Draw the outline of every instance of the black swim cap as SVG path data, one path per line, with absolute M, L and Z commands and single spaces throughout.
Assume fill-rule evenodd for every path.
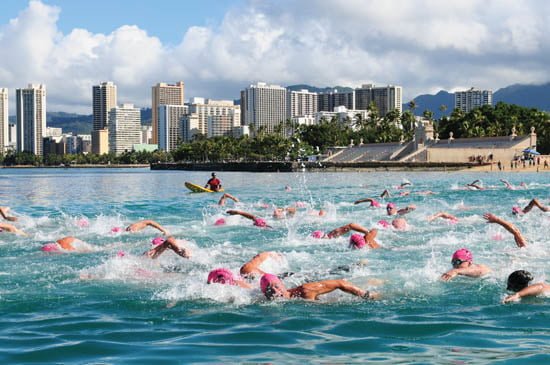
M 211 176 L 216 176 L 216 173 L 214 172 L 212 172 Z
M 533 280 L 532 274 L 527 271 L 523 270 L 517 270 L 510 274 L 507 281 L 507 289 L 512 291 L 517 292 L 523 289 L 529 285 L 529 282 Z

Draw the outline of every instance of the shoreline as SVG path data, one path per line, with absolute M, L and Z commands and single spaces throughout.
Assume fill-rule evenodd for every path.
M 151 164 L 90 164 L 82 164 L 78 165 L 74 163 L 73 165 L 63 166 L 44 166 L 24 165 L 0 166 L 0 168 L 5 169 L 21 169 L 42 168 L 62 169 L 81 168 L 149 168 Z

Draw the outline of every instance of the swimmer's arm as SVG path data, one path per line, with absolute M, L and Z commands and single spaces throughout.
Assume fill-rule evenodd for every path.
M 541 282 L 537 284 L 531 285 L 512 295 L 506 297 L 503 301 L 503 303 L 509 303 L 507 302 L 518 300 L 523 297 L 530 296 L 535 296 L 540 294 L 544 292 L 544 286 Z
M 355 205 L 365 202 L 371 202 L 371 204 L 373 199 L 371 198 L 367 198 L 365 199 L 361 199 L 354 202 L 354 206 Z
M 415 210 L 416 208 L 416 206 L 414 205 L 410 205 L 405 208 L 398 210 L 398 212 L 397 212 L 399 215 L 403 215 Z
M 256 218 L 253 214 L 247 212 L 235 210 L 229 210 L 225 213 L 232 215 L 240 215 L 248 219 L 253 220 Z
M 147 220 L 143 222 L 148 226 L 158 229 L 160 231 L 165 235 L 169 235 L 169 232 L 162 226 L 158 223 L 154 221 L 150 220 Z
M 441 279 L 443 281 L 449 281 L 458 275 L 459 275 L 458 270 L 456 269 L 452 269 L 446 272 L 447 273 L 442 274 Z
M 526 246 L 526 241 L 517 227 L 506 221 L 490 213 L 486 213 L 483 217 L 490 223 L 496 223 L 500 225 L 508 231 L 514 235 L 515 243 L 516 241 L 517 246 L 521 248 Z
M 156 259 L 157 258 L 168 248 L 168 243 L 167 245 L 166 240 L 164 243 L 153 248 L 145 252 L 144 255 L 152 259 Z

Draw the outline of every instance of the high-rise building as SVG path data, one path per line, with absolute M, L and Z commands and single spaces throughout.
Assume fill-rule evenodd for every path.
M 9 145 L 9 128 L 8 99 L 8 88 L 0 88 L 0 154 L 4 153 Z
M 158 131 L 159 132 L 158 139 L 158 148 L 168 152 L 176 149 L 183 136 L 181 118 L 188 113 L 188 106 L 176 105 L 160 105 L 158 108 L 158 118 L 159 122 Z
M 141 116 L 139 108 L 135 108 L 133 104 L 125 104 L 114 108 L 110 111 L 109 116 L 108 136 L 109 140 L 109 151 L 118 154 L 132 151 L 133 144 L 140 144 L 141 140 Z
M 287 119 L 287 92 L 285 88 L 277 85 L 270 85 L 262 82 L 258 82 L 241 91 L 241 120 L 243 125 L 252 125 L 256 131 L 263 129 L 269 133 L 273 132 L 278 125 Z
M 141 127 L 141 144 L 151 144 L 152 142 L 152 128 L 151 126 L 143 125 Z
M 101 84 L 92 86 L 93 96 L 93 130 L 99 130 L 108 128 L 109 118 L 109 111 L 117 106 L 117 88 L 115 84 L 109 81 L 110 82 L 102 82 Z
M 370 84 L 366 84 L 359 88 L 355 89 L 355 109 L 360 110 L 367 110 L 372 102 L 376 106 L 379 112 L 379 116 L 384 117 L 389 112 L 396 109 L 401 115 L 402 111 L 402 87 L 390 85 L 381 87 L 375 87 L 375 85 Z
M 348 109 L 355 109 L 355 97 L 354 91 L 344 92 L 340 92 L 336 91 L 326 92 L 318 94 L 318 107 L 317 111 L 322 111 L 333 112 L 335 107 L 344 106 Z
M 467 113 L 473 109 L 480 107 L 484 105 L 492 105 L 492 90 L 483 90 L 472 88 L 465 91 L 461 91 L 455 92 L 455 108 Z
M 109 135 L 108 129 L 101 129 L 103 130 L 92 131 L 91 136 L 91 149 L 92 153 L 101 155 L 109 152 L 109 140 L 108 133 Z
M 208 116 L 207 121 L 208 137 L 227 136 L 233 136 L 233 129 L 240 126 L 240 109 L 237 105 L 237 108 L 229 110 L 227 115 L 212 115 Z
M 201 133 L 199 127 L 199 116 L 196 114 L 184 114 L 181 120 L 182 126 L 182 134 L 183 140 L 187 142 L 193 140 L 194 136 Z
M 158 138 L 159 134 L 158 125 L 158 107 L 161 105 L 177 105 L 184 106 L 184 81 L 180 81 L 175 84 L 159 83 L 152 87 L 152 117 L 153 139 L 153 144 L 159 144 Z
M 17 129 L 17 149 L 19 152 L 26 151 L 39 155 L 43 155 L 43 139 L 46 128 L 46 87 L 42 84 L 29 84 L 26 89 L 16 89 L 16 107 Z
M 287 117 L 288 119 L 296 117 L 311 116 L 315 114 L 318 110 L 318 94 L 304 89 L 299 91 L 287 91 Z
M 208 117 L 216 117 L 220 120 L 223 119 L 227 120 L 231 125 L 240 125 L 240 105 L 234 105 L 233 101 L 227 100 L 215 100 L 195 97 L 190 99 L 188 106 L 188 114 L 195 114 L 198 118 L 198 123 L 196 132 L 208 137 L 216 136 L 209 134 L 208 123 Z
M 93 100 L 93 122 L 92 129 L 93 131 L 106 130 L 108 129 L 109 117 L 109 112 L 117 106 L 117 88 L 115 84 L 109 81 L 110 82 L 103 82 L 98 85 L 94 85 L 92 88 Z M 92 152 L 96 154 L 100 154 L 108 152 L 108 145 L 107 150 L 103 149 L 102 150 L 98 149 L 101 145 L 101 141 L 94 141 L 94 137 L 98 137 L 103 134 L 97 133 L 92 133 Z

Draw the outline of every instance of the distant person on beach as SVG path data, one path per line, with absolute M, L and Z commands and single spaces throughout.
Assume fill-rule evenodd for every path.
M 466 187 L 472 188 L 478 190 L 485 190 L 485 188 L 479 185 L 480 181 L 481 180 L 475 180 L 471 183 L 470 184 L 466 184 Z
M 312 235 L 313 238 L 322 239 L 331 239 L 336 238 L 352 230 L 363 234 L 363 237 L 359 234 L 355 234 L 350 237 L 350 247 L 353 248 L 359 249 L 367 246 L 371 248 L 380 248 L 380 246 L 375 239 L 377 235 L 378 231 L 375 229 L 368 230 L 368 229 L 356 223 L 349 223 L 349 224 L 339 227 L 325 234 L 324 232 L 318 230 L 313 232 Z
M 240 200 L 232 195 L 228 193 L 224 193 L 218 202 L 218 205 L 223 206 L 225 206 L 227 198 L 228 199 L 230 199 L 237 203 L 238 202 L 240 202 Z
M 267 299 L 272 300 L 276 298 L 283 298 L 287 299 L 296 298 L 300 298 L 308 300 L 318 300 L 320 295 L 327 294 L 336 290 L 340 290 L 345 292 L 368 300 L 373 299 L 377 299 L 379 295 L 360 288 L 343 279 L 329 280 L 307 283 L 291 289 L 287 289 L 283 283 L 276 275 L 270 274 L 264 274 L 260 281 L 260 286 L 262 291 Z
M 17 234 L 17 235 L 28 236 L 26 233 L 21 230 L 17 228 L 13 225 L 8 223 L 4 223 L 0 222 L 0 232 L 5 232 Z
M 507 303 L 513 301 L 517 301 L 523 297 L 532 296 L 536 296 L 540 294 L 550 293 L 550 285 L 544 282 L 542 282 L 530 285 L 529 284 L 533 279 L 532 274 L 527 271 L 523 270 L 517 270 L 510 274 L 507 280 L 507 289 L 516 293 L 511 295 L 504 298 L 503 303 Z
M 125 230 L 129 232 L 137 232 L 142 230 L 148 227 L 152 227 L 160 231 L 165 235 L 169 235 L 169 232 L 162 226 L 158 223 L 154 221 L 150 220 L 143 220 L 132 224 L 128 226 Z
M 483 217 L 489 223 L 497 223 L 503 227 L 513 235 L 516 243 L 519 248 L 526 247 L 527 243 L 526 239 L 522 235 L 518 228 L 512 224 L 490 213 L 485 213 Z
M 260 218 L 250 213 L 242 211 L 234 210 L 229 210 L 225 213 L 232 215 L 240 215 L 244 217 L 245 218 L 252 220 L 254 225 L 261 228 L 272 228 L 272 227 L 268 225 L 266 221 L 262 218 Z
M 66 236 L 54 242 L 45 244 L 42 248 L 42 251 L 47 252 L 59 252 L 63 251 L 84 252 L 90 252 L 94 250 L 92 246 L 85 242 L 73 236 Z
M 515 215 L 520 215 L 525 214 L 529 212 L 535 207 L 539 208 L 540 210 L 544 212 L 548 212 L 550 211 L 550 207 L 545 206 L 541 204 L 538 200 L 539 199 L 533 198 L 528 204 L 525 208 L 521 209 L 520 207 L 514 206 L 512 209 L 512 213 Z
M 491 271 L 487 266 L 480 264 L 473 264 L 473 254 L 467 249 L 463 248 L 458 250 L 453 253 L 451 263 L 454 268 L 441 275 L 441 280 L 448 281 L 459 275 L 471 277 L 480 277 L 485 275 Z
M 8 215 L 8 213 L 10 209 L 9 207 L 0 207 L 0 215 L 3 219 L 14 222 L 15 221 L 17 221 L 17 218 L 13 216 Z
M 166 238 L 160 237 L 155 238 L 152 242 L 155 247 L 145 252 L 144 255 L 152 259 L 156 259 L 157 258 L 168 249 L 172 250 L 174 252 L 178 255 L 182 257 L 187 259 L 191 257 L 191 251 L 185 244 L 185 240 L 175 239 L 172 235 Z
M 222 187 L 221 182 L 216 176 L 217 175 L 213 172 L 212 171 L 211 177 L 207 182 L 204 187 L 207 188 L 208 188 L 213 191 L 219 191 L 221 188 Z

